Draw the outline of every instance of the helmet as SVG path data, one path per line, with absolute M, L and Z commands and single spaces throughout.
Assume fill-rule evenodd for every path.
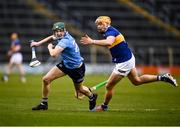
M 96 19 L 95 23 L 101 23 L 99 22 L 104 23 L 104 22 L 107 23 L 109 26 L 111 23 L 111 18 L 107 16 L 100 16 Z
M 55 29 L 64 30 L 65 29 L 65 25 L 64 22 L 57 22 L 53 24 L 53 26 L 52 30 L 57 30 Z

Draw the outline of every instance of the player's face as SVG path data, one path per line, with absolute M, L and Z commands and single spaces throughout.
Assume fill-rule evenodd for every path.
M 16 40 L 18 37 L 17 33 L 12 33 L 11 38 L 11 40 Z
M 58 38 L 62 38 L 65 34 L 65 31 L 63 30 L 54 30 L 54 36 Z
M 100 33 L 104 33 L 107 29 L 108 25 L 106 23 L 98 22 L 97 24 L 96 22 L 97 31 Z

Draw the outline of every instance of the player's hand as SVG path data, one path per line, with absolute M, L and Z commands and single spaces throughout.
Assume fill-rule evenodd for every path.
M 30 47 L 36 47 L 40 45 L 38 42 L 31 42 Z
M 13 53 L 11 50 L 7 52 L 7 56 L 10 57 L 11 57 L 11 56 Z
M 83 38 L 82 36 L 80 42 L 83 44 L 87 45 L 88 44 L 92 44 L 93 43 L 93 39 L 92 39 L 87 35 L 86 34 Z

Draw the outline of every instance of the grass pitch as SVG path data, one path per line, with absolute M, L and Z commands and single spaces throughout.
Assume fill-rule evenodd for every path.
M 88 99 L 81 100 L 81 101 L 74 98 L 74 88 L 71 80 L 67 77 L 65 77 L 58 79 L 52 83 L 50 96 L 49 97 L 49 110 L 45 111 L 32 111 L 31 108 L 39 103 L 41 98 L 41 79 L 42 75 L 27 75 L 27 83 L 25 84 L 20 83 L 18 75 L 12 75 L 9 82 L 7 83 L 0 82 L 0 126 L 51 126 L 49 125 L 58 126 L 66 126 L 64 125 L 73 126 L 112 126 L 127 125 L 131 126 L 135 125 L 142 126 L 164 125 L 173 126 L 180 125 L 180 87 L 174 87 L 165 83 L 161 82 L 152 83 L 136 87 L 131 84 L 127 78 L 123 79 L 115 88 L 115 94 L 109 106 L 109 111 L 105 112 L 88 112 Z M 107 79 L 109 75 L 88 75 L 85 79 L 85 84 L 88 86 L 92 86 Z M 99 94 L 97 104 L 101 104 L 103 102 L 103 98 L 105 89 L 101 88 L 102 89 L 95 91 Z M 176 76 L 178 82 L 180 83 L 180 76 Z

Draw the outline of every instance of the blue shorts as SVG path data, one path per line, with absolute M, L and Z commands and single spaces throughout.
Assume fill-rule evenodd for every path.
M 85 74 L 85 65 L 83 62 L 82 64 L 79 68 L 71 69 L 70 69 L 66 67 L 65 66 L 63 62 L 60 63 L 56 65 L 56 66 L 62 71 L 66 74 L 72 79 L 75 84 L 79 84 L 79 83 L 83 82 Z

